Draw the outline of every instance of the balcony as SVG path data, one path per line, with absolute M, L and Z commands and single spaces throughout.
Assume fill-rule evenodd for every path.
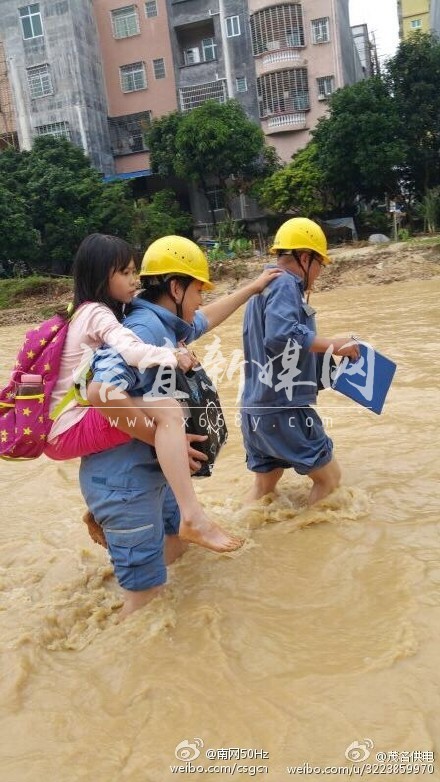
M 256 58 L 255 62 L 258 73 L 279 69 L 280 65 L 288 67 L 301 67 L 306 65 L 307 61 L 302 50 L 294 49 L 278 49 L 280 50 L 265 53 Z
M 262 119 L 262 125 L 264 133 L 268 135 L 280 132 L 288 132 L 305 129 L 307 126 L 307 116 L 305 112 L 297 112 L 293 113 L 279 114 Z

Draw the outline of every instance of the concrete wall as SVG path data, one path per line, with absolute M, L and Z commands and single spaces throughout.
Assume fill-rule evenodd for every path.
M 16 122 L 11 89 L 8 72 L 4 47 L 0 40 L 0 149 L 10 146 L 15 144 L 16 136 Z
M 83 148 L 96 168 L 106 174 L 113 173 L 114 167 L 107 124 L 106 102 L 96 28 L 91 0 L 41 0 L 39 4 L 43 27 L 43 36 L 24 40 L 19 17 L 18 9 L 23 6 L 22 0 L 0 0 L 0 37 L 4 42 L 14 100 L 20 148 L 30 148 L 37 127 L 68 121 L 71 141 Z M 30 94 L 26 69 L 43 64 L 49 64 L 54 94 L 32 99 Z
M 440 38 L 440 0 L 431 0 L 431 12 L 430 23 L 432 31 L 436 33 Z

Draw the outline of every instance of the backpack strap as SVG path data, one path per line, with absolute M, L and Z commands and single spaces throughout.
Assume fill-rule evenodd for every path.
M 73 383 L 64 396 L 58 403 L 50 415 L 50 419 L 55 421 L 73 401 L 76 405 L 85 407 L 90 406 L 89 402 L 80 395 L 80 384 Z M 86 304 L 90 302 L 83 302 L 72 315 L 73 305 L 72 303 L 68 305 L 69 325 L 70 326 L 76 318 L 83 304 Z M 81 370 L 81 376 L 86 382 L 91 376 L 90 363 Z
M 78 406 L 82 406 L 86 407 L 91 406 L 89 402 L 82 397 L 79 390 L 79 385 L 73 384 L 56 406 L 50 415 L 50 417 L 54 422 L 59 417 L 72 402 L 75 402 Z

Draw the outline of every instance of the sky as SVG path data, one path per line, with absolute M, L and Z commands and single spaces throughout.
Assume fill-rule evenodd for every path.
M 351 25 L 367 23 L 370 34 L 374 33 L 380 63 L 394 55 L 398 45 L 398 28 L 397 5 L 396 0 L 349 0 L 350 22 Z

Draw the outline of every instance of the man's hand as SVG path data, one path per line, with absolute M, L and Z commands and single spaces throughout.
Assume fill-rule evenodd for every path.
M 182 343 L 178 347 L 176 351 L 176 355 L 178 366 L 185 373 L 191 370 L 198 363 L 195 354 L 190 350 Z
M 333 345 L 332 352 L 335 356 L 336 355 L 344 357 L 347 356 L 353 361 L 359 360 L 360 354 L 360 350 L 358 342 L 351 337 L 347 338 L 339 338 L 331 340 Z
M 254 289 L 254 293 L 261 293 L 268 284 L 283 273 L 283 270 L 279 268 L 268 268 L 263 271 L 251 284 Z
M 192 447 L 192 442 L 203 442 L 207 439 L 206 435 L 187 434 L 187 444 L 189 465 L 191 473 L 197 473 L 201 466 L 201 462 L 207 461 L 209 459 L 206 455 Z

